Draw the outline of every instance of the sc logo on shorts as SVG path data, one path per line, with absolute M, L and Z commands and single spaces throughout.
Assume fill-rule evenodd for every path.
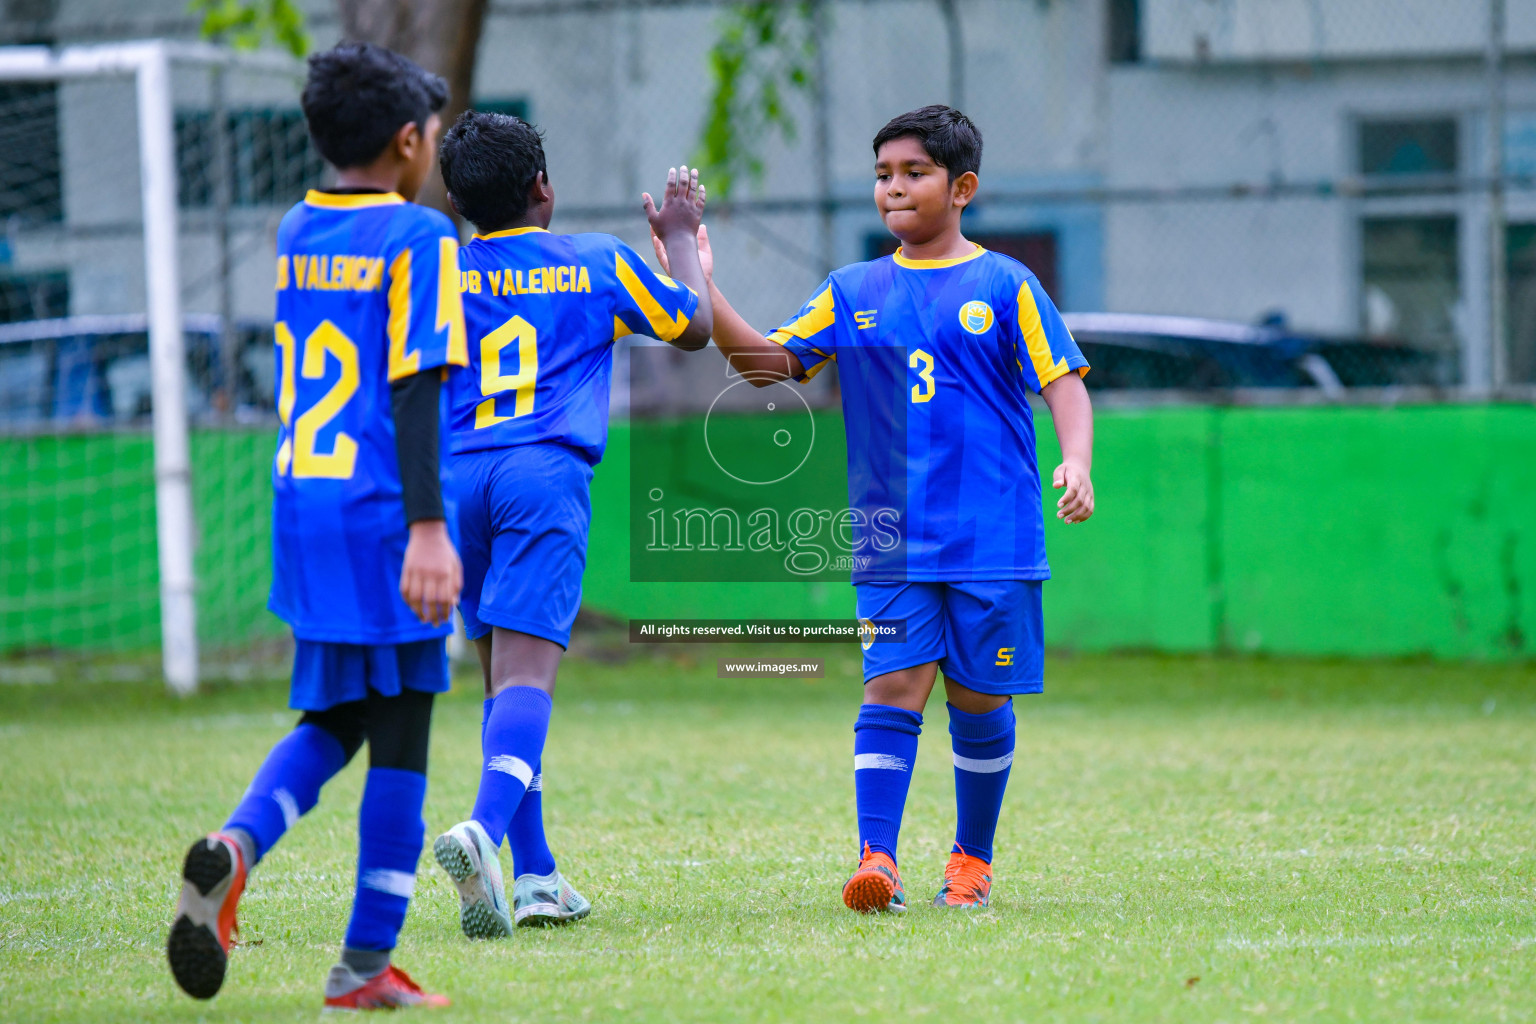
M 876 640 L 876 630 L 875 623 L 870 619 L 861 617 L 858 621 L 858 635 L 862 649 L 866 651 L 870 650 Z
M 961 307 L 959 318 L 962 327 L 970 333 L 978 335 L 986 333 L 994 323 L 994 316 L 992 308 L 984 301 L 974 300 Z
M 1000 647 L 997 652 L 997 659 L 994 664 L 997 666 L 1011 666 L 1016 648 L 1012 647 Z

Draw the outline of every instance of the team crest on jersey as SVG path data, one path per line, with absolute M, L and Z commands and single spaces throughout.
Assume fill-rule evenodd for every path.
M 984 301 L 974 300 L 961 307 L 959 319 L 962 327 L 970 333 L 978 335 L 983 334 L 990 329 L 994 321 L 993 309 Z

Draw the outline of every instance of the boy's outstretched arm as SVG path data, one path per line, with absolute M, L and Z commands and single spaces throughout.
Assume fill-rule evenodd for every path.
M 676 256 L 670 267 L 663 260 L 663 268 L 669 275 L 691 288 L 698 297 L 698 305 L 692 318 L 679 336 L 671 341 L 674 346 L 691 352 L 706 347 L 713 331 L 714 319 L 710 291 L 696 243 L 706 199 L 705 190 L 698 180 L 698 170 L 682 166 L 670 169 L 662 204 L 658 210 L 649 192 L 643 194 L 643 206 L 654 238 L 660 237 Z
M 1093 434 L 1093 417 L 1091 403 L 1086 387 L 1077 373 L 1071 372 L 1057 378 L 1042 389 L 1041 395 L 1050 410 L 1062 453 L 1062 460 L 1053 473 L 1053 487 L 1064 492 L 1058 502 L 1058 518 L 1067 523 L 1081 522 L 1092 516 L 1094 511 L 1094 492 L 1091 477 Z
M 756 387 L 764 387 L 780 381 L 798 378 L 805 371 L 797 355 L 770 340 L 755 329 L 738 314 L 715 285 L 713 275 L 713 258 L 706 228 L 701 225 L 698 229 L 696 249 L 708 287 L 714 319 L 713 336 L 717 346 L 733 369 Z M 669 273 L 669 248 L 665 240 L 653 231 L 652 240 L 657 257 L 663 268 Z M 695 247 L 688 246 L 678 250 L 680 254 Z

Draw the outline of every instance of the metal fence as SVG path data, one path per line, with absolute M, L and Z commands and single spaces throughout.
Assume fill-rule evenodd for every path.
M 721 286 L 751 321 L 769 329 L 795 311 L 830 268 L 893 249 L 871 201 L 871 136 L 893 114 L 930 102 L 952 102 L 974 117 L 987 137 L 980 199 L 965 217 L 968 235 L 1031 266 L 1066 315 L 1095 368 L 1086 380 L 1099 401 L 1319 402 L 1532 399 L 1536 368 L 1536 4 L 1478 0 L 836 0 L 780 5 L 772 46 L 742 34 L 763 7 L 697 0 L 511 0 L 491 5 L 477 69 L 475 105 L 522 113 L 544 130 L 560 231 L 607 230 L 648 251 L 638 193 L 659 188 L 669 165 L 701 158 L 732 38 L 745 39 L 728 122 L 741 129 L 723 151 L 740 173 L 734 191 L 714 190 L 708 216 Z M 182 42 L 166 65 L 166 167 L 148 165 L 140 132 L 143 82 L 122 70 L 52 76 L 15 71 L 103 35 L 196 32 L 187 18 L 141 15 L 125 4 L 110 18 L 25 29 L 64 48 L 10 52 L 12 73 L 0 75 L 0 419 L 0 650 L 33 650 L 91 637 L 122 650 L 156 643 L 167 585 L 194 587 L 203 647 L 250 639 L 253 599 L 266 585 L 264 464 L 273 415 L 271 301 L 275 228 L 285 209 L 327 176 L 308 141 L 297 100 L 302 67 L 280 58 L 219 56 Z M 720 360 L 674 353 L 669 369 L 615 389 L 619 414 L 688 411 L 719 392 Z M 190 495 L 193 525 L 177 528 L 154 510 L 156 480 Z M 157 351 L 184 364 L 184 386 L 174 396 L 155 389 Z M 336 30 L 329 4 L 315 3 L 310 26 L 322 46 Z M 196 573 L 166 574 L 165 554 L 180 545 Z M 811 402 L 837 402 L 834 373 L 816 379 Z M 145 180 L 163 170 L 173 181 L 148 203 Z M 155 275 L 172 278 L 156 313 Z

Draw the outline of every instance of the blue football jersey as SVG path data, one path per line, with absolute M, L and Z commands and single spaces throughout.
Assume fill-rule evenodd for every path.
M 457 261 L 457 233 L 446 216 L 392 194 L 339 195 L 313 192 L 285 215 L 277 235 L 276 399 L 280 428 L 274 464 L 273 581 L 268 607 L 291 625 L 298 639 L 353 644 L 398 644 L 448 635 L 451 627 L 425 625 L 405 604 L 398 591 L 407 533 L 391 404 L 391 382 L 420 372 L 467 365 Z M 441 428 L 442 492 L 450 530 L 457 520 L 448 468 L 449 435 L 445 416 Z
M 696 310 L 698 298 L 689 287 L 652 271 L 633 249 L 614 236 L 595 233 L 564 235 L 526 226 L 477 236 L 460 252 L 461 284 L 471 363 L 469 373 L 456 375 L 452 388 L 453 451 L 464 452 L 543 442 L 563 444 L 579 451 L 592 465 L 601 460 L 607 437 L 613 342 L 629 334 L 644 334 L 669 342 L 681 334 Z
M 796 315 L 768 337 L 798 355 L 808 380 L 831 359 L 838 363 L 846 432 L 855 582 L 902 581 L 1036 580 L 1048 578 L 1033 419 L 1025 395 L 1074 370 L 1086 374 L 1088 365 L 1035 275 L 1014 259 L 978 247 L 972 255 L 952 260 L 913 261 L 900 254 L 835 270 Z

